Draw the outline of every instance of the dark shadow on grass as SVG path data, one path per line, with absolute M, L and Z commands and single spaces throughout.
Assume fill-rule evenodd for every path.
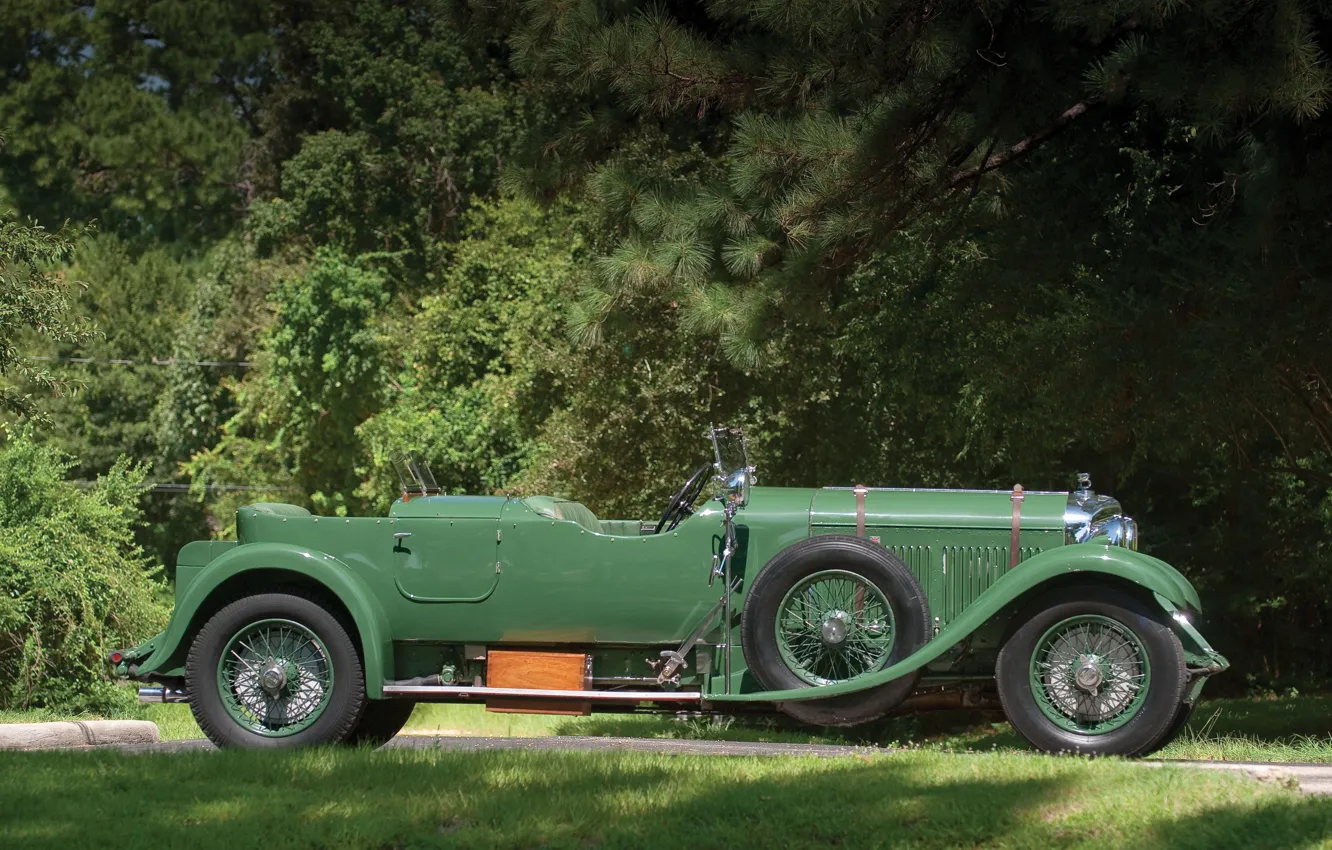
M 1204 814 L 1154 825 L 1152 829 L 1161 846 L 1182 850 L 1205 850 L 1225 846 L 1261 848 L 1282 848 L 1288 850 L 1325 845 L 1332 837 L 1332 798 L 1305 796 L 1292 798 L 1242 811 L 1215 809 Z
M 660 759 L 561 753 L 342 752 L 279 754 L 231 752 L 167 757 L 92 753 L 64 754 L 42 759 L 24 782 L 0 779 L 1 845 L 30 848 L 117 846 L 213 848 L 262 847 L 636 847 L 970 846 L 1003 843 L 1031 811 L 1059 795 L 1059 783 L 1044 779 L 1002 779 L 977 775 L 941 782 L 917 765 L 893 758 L 795 763 L 774 760 Z M 16 769 L 18 761 L 0 758 L 0 768 Z
M 731 717 L 643 716 L 596 715 L 589 718 L 570 719 L 554 728 L 555 735 L 676 738 L 695 740 L 721 740 L 843 744 L 861 746 L 895 747 L 928 746 L 949 750 L 1029 750 L 1028 746 L 1011 729 L 998 711 L 946 710 L 892 716 L 877 722 L 846 729 L 807 726 L 782 715 L 742 715 Z

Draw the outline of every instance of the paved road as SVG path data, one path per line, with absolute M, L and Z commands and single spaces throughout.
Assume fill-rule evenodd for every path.
M 433 736 L 407 735 L 396 738 L 386 746 L 393 748 L 418 749 L 432 748 L 470 752 L 518 749 L 548 751 L 623 751 L 683 755 L 844 757 L 891 756 L 897 750 L 856 746 L 602 737 L 525 737 L 521 738 Z M 1242 772 L 1264 781 L 1295 782 L 1305 794 L 1332 795 L 1332 765 L 1168 760 L 1142 760 L 1135 763 L 1148 768 L 1171 767 Z M 118 750 L 141 753 L 164 753 L 211 750 L 212 744 L 203 740 L 184 740 L 142 745 L 119 745 Z

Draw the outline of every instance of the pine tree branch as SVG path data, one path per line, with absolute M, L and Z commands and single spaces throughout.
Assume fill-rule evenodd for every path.
M 985 157 L 979 165 L 954 172 L 946 185 L 950 188 L 993 171 L 1029 154 L 1041 146 L 1067 127 L 1070 123 L 1084 115 L 1099 99 L 1089 99 L 1075 104 L 1064 111 L 1050 124 L 1041 130 L 1019 141 L 1005 151 Z

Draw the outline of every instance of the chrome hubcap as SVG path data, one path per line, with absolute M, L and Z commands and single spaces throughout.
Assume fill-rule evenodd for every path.
M 285 688 L 288 679 L 286 665 L 276 661 L 270 658 L 258 677 L 258 683 L 263 690 L 275 697 Z
M 836 645 L 841 643 L 845 640 L 851 619 L 850 615 L 838 609 L 826 615 L 823 619 L 821 625 L 821 634 L 823 642 L 828 645 Z
M 1074 676 L 1075 683 L 1079 689 L 1089 694 L 1095 695 L 1099 689 L 1104 677 L 1095 657 L 1083 656 Z

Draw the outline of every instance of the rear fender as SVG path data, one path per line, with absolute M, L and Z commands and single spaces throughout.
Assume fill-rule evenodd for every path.
M 321 585 L 336 597 L 348 611 L 359 633 L 366 678 L 366 693 L 371 698 L 381 698 L 386 672 L 392 670 L 392 639 L 387 618 L 377 598 L 346 564 L 326 553 L 281 543 L 253 543 L 234 547 L 210 562 L 190 584 L 178 601 L 167 631 L 150 641 L 153 650 L 146 660 L 136 666 L 135 678 L 151 678 L 151 674 L 165 672 L 163 668 L 184 649 L 181 643 L 203 624 L 195 622 L 200 612 L 224 583 L 247 572 L 263 570 L 279 570 L 304 576 Z
M 1160 560 L 1128 549 L 1093 542 L 1063 546 L 1043 552 L 1024 561 L 1001 577 L 937 635 L 914 654 L 882 671 L 833 685 L 788 690 L 735 694 L 711 694 L 706 699 L 717 702 L 781 702 L 817 699 L 853 693 L 869 689 L 914 672 L 935 660 L 1019 598 L 1045 584 L 1051 584 L 1071 575 L 1085 575 L 1089 583 L 1094 583 L 1098 576 L 1114 577 L 1121 586 L 1124 580 L 1145 589 L 1154 604 L 1170 603 L 1167 614 L 1176 609 L 1200 609 L 1196 591 L 1177 570 Z

